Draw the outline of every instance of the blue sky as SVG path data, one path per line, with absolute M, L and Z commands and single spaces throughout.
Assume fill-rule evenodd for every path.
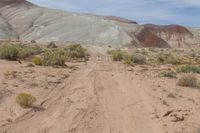
M 123 17 L 134 20 L 140 23 L 144 23 L 167 24 L 179 24 L 196 27 L 200 27 L 200 0 L 28 0 L 34 3 L 39 5 L 53 8 L 60 9 L 67 11 L 79 12 L 84 13 L 91 13 L 105 15 L 110 15 Z

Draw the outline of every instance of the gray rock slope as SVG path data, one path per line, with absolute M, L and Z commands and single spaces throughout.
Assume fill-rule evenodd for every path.
M 81 14 L 68 12 L 40 7 L 32 4 L 24 0 L 0 0 L 0 39 L 7 40 L 20 40 L 27 41 L 34 40 L 42 42 L 58 41 L 63 42 L 69 42 L 74 41 L 86 44 L 102 46 L 109 45 L 115 47 L 129 46 L 142 47 L 154 46 L 155 47 L 171 47 L 176 46 L 176 40 L 174 40 L 172 44 L 171 41 L 166 40 L 165 35 L 159 36 L 155 33 L 147 29 L 143 26 L 138 24 L 134 21 L 129 20 L 112 16 L 101 16 L 89 14 Z M 193 36 L 189 36 L 188 42 L 183 42 L 182 47 L 187 46 L 189 42 L 197 44 L 200 42 L 195 42 Z M 154 44 L 148 44 L 148 40 L 152 40 L 150 41 Z M 196 33 L 200 30 L 191 30 Z M 164 38 L 161 37 L 164 36 Z

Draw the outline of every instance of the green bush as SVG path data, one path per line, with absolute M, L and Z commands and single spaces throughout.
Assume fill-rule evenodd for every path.
M 178 80 L 177 85 L 185 87 L 199 88 L 199 84 L 197 79 L 194 75 L 190 74 L 188 74 L 183 76 Z
M 133 56 L 132 54 L 132 59 L 133 63 L 138 64 L 146 64 L 146 57 L 140 54 L 134 54 Z
M 80 45 L 80 44 L 73 43 L 69 45 L 65 48 L 67 58 L 70 59 L 84 58 L 88 56 L 87 50 Z
M 29 108 L 34 104 L 32 103 L 36 102 L 36 98 L 30 94 L 28 93 L 20 93 L 16 98 L 16 102 L 23 108 Z
M 163 71 L 165 72 L 161 72 L 160 75 L 162 77 L 175 78 L 176 78 L 177 74 L 173 71 Z
M 42 65 L 47 66 L 65 66 L 66 56 L 66 54 L 64 50 L 62 49 L 57 49 L 54 51 L 49 50 L 44 53 L 42 57 Z
M 33 56 L 32 62 L 36 65 L 42 65 L 42 60 L 40 56 L 35 56 L 34 58 Z
M 24 59 L 31 55 L 38 53 L 40 52 L 38 51 L 42 50 L 38 48 L 40 47 L 29 47 L 24 45 L 18 44 L 15 45 L 9 44 L 8 45 L 4 45 L 0 46 L 0 58 L 3 59 L 14 61 L 20 59 Z
M 190 65 L 185 65 L 187 66 L 183 66 L 177 70 L 179 71 L 177 72 L 190 73 L 200 73 L 200 66 Z

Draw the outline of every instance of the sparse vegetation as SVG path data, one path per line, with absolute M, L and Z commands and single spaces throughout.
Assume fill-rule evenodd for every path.
M 190 74 L 185 74 L 187 75 L 183 75 L 182 78 L 181 76 L 177 83 L 177 85 L 185 87 L 200 88 L 199 83 L 197 79 L 194 75 Z
M 183 66 L 178 69 L 178 72 L 187 73 L 200 73 L 200 66 L 192 65 L 185 65 L 187 66 Z
M 121 61 L 125 64 L 133 65 L 134 64 L 145 64 L 146 62 L 146 57 L 141 54 L 137 53 L 135 53 L 131 55 L 126 52 L 119 49 L 115 49 L 117 50 L 111 50 L 106 52 L 111 55 L 113 60 L 116 61 Z
M 61 47 L 61 48 L 52 47 L 54 45 L 52 44 L 51 43 L 51 49 L 45 49 L 47 50 L 43 53 L 39 55 L 41 56 L 36 56 L 32 58 L 32 62 L 36 65 L 49 66 L 65 66 L 65 62 L 67 61 L 83 59 L 87 59 L 88 55 L 89 56 L 86 49 L 84 48 L 79 44 L 71 44 L 64 48 Z
M 32 95 L 28 93 L 20 93 L 16 98 L 16 102 L 23 108 L 29 108 L 36 102 L 36 98 Z
M 158 63 L 165 64 L 169 64 L 176 65 L 181 63 L 181 57 L 179 55 L 170 53 L 171 54 L 159 54 L 157 55 L 157 59 Z

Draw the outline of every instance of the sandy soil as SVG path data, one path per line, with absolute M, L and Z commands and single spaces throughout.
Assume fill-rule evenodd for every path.
M 129 67 L 120 63 L 111 61 L 110 57 L 102 56 L 93 56 L 87 63 L 71 64 L 76 66 L 78 70 L 74 70 L 67 68 L 35 67 L 26 67 L 27 63 L 11 62 L 0 60 L 0 118 L 0 133 L 200 133 L 200 90 L 176 86 L 177 79 L 162 78 L 157 76 L 159 71 L 163 67 L 147 66 L 143 66 Z M 36 107 L 31 109 L 22 109 L 15 101 L 16 95 L 21 92 L 29 92 L 37 97 Z

